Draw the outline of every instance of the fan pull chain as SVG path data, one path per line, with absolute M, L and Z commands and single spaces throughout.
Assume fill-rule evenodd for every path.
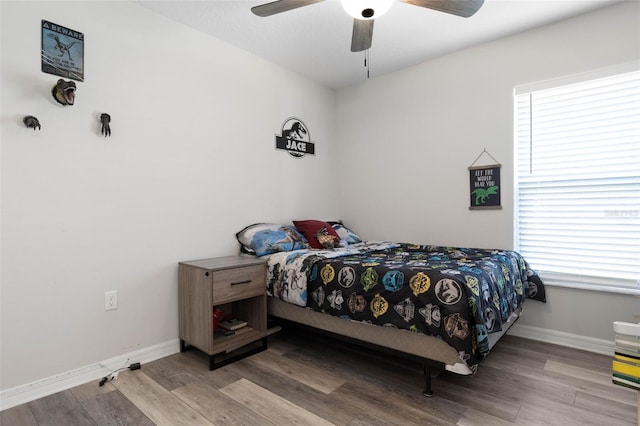
M 365 49 L 364 64 L 364 65 L 366 69 L 367 79 L 371 78 L 370 77 L 370 64 L 369 49 L 367 49 L 366 51 Z

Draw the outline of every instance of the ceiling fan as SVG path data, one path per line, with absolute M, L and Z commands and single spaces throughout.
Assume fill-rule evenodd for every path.
M 354 18 L 352 35 L 351 52 L 357 52 L 366 50 L 371 47 L 372 41 L 374 19 L 378 18 L 388 11 L 394 0 L 341 0 L 342 5 L 346 12 Z M 463 17 L 469 17 L 475 14 L 483 4 L 485 0 L 400 0 L 401 2 L 450 14 Z M 280 0 L 252 7 L 251 10 L 256 16 L 265 17 L 321 2 L 325 0 Z

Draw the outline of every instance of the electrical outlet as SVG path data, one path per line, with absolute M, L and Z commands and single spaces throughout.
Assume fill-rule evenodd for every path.
M 104 307 L 105 311 L 108 310 L 113 310 L 118 308 L 118 304 L 117 291 L 113 290 L 115 291 L 108 291 L 104 293 L 104 298 L 105 296 L 104 303 Z

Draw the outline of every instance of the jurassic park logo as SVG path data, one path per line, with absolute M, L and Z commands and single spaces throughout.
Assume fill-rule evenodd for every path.
M 295 117 L 290 117 L 283 123 L 281 133 L 280 135 L 275 135 L 276 149 L 285 150 L 293 157 L 300 158 L 307 154 L 315 155 L 315 144 L 310 139 L 310 135 L 307 127 L 301 120 Z

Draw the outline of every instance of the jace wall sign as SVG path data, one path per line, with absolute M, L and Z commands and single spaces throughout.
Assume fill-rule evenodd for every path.
M 41 70 L 46 73 L 72 79 L 78 81 L 84 81 L 84 37 L 83 33 L 61 26 L 45 20 L 41 20 Z
M 501 209 L 501 204 L 500 191 L 501 187 L 500 178 L 500 164 L 494 164 L 482 166 L 473 166 L 481 156 L 486 153 L 495 161 L 495 160 L 485 149 L 473 164 L 468 168 L 469 172 L 470 192 L 470 205 L 469 209 Z
M 315 144 L 311 142 L 309 130 L 303 122 L 299 118 L 291 117 L 286 119 L 282 126 L 281 134 L 275 136 L 276 149 L 285 150 L 292 156 L 296 158 L 300 158 L 307 154 L 315 155 Z

